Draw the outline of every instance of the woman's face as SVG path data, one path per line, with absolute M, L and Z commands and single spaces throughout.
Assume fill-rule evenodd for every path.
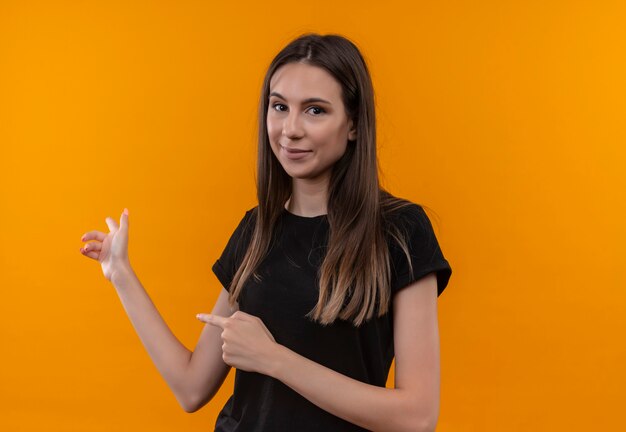
M 292 178 L 316 180 L 327 180 L 330 176 L 332 166 L 338 161 L 345 152 L 348 140 L 354 140 L 356 136 L 352 121 L 347 118 L 341 95 L 341 86 L 335 78 L 322 68 L 302 63 L 289 63 L 277 69 L 270 81 L 270 93 L 267 120 L 267 127 L 270 144 L 273 152 L 285 170 Z

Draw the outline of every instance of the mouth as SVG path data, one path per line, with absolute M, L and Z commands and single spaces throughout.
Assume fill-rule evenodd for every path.
M 281 148 L 285 151 L 291 154 L 298 154 L 310 152 L 310 150 L 306 150 L 293 148 L 288 148 L 284 146 L 281 145 Z
M 281 151 L 284 152 L 284 156 L 288 159 L 292 161 L 297 161 L 304 160 L 308 159 L 308 155 L 313 151 L 307 150 L 291 148 L 286 147 L 281 145 Z

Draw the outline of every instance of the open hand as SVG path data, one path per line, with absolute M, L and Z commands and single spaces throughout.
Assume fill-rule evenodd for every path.
M 107 280 L 111 280 L 114 273 L 123 266 L 130 266 L 128 255 L 128 210 L 124 209 L 120 219 L 120 226 L 110 216 L 105 219 L 109 229 L 109 233 L 93 230 L 84 234 L 81 239 L 84 242 L 90 240 L 96 240 L 87 244 L 83 247 L 79 251 L 85 256 L 96 260 L 101 264 L 104 275 Z
M 235 368 L 250 372 L 256 372 L 269 375 L 272 367 L 274 367 L 276 350 L 279 346 L 260 318 L 253 316 L 241 311 L 236 311 L 232 316 L 226 317 L 210 314 L 201 314 L 195 315 L 199 320 L 222 329 L 221 337 L 223 342 L 222 348 L 223 352 L 223 359 L 225 363 Z

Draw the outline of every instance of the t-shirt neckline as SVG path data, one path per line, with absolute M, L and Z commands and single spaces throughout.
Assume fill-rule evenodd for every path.
M 310 217 L 297 215 L 291 212 L 285 208 L 283 208 L 283 214 L 288 218 L 293 220 L 305 222 L 310 221 L 310 222 L 317 221 L 318 221 L 327 217 L 327 214 L 319 215 Z

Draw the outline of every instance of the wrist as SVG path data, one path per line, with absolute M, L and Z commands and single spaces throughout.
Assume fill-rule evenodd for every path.
M 293 352 L 281 344 L 276 343 L 271 358 L 270 362 L 268 364 L 268 370 L 266 374 L 267 375 L 279 380 L 280 378 L 281 371 L 283 371 L 289 361 L 289 357 Z
M 121 263 L 111 272 L 110 281 L 116 288 L 126 286 L 128 281 L 135 276 L 132 268 L 129 262 Z

